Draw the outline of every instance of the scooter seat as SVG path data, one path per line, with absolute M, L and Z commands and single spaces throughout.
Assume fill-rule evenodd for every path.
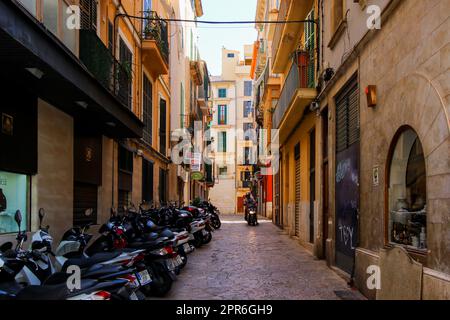
M 124 270 L 121 266 L 113 265 L 108 265 L 96 264 L 87 269 L 82 272 L 82 277 L 85 278 L 99 278 L 99 277 L 111 274 L 115 274 Z
M 161 241 L 157 240 L 156 241 L 138 242 L 129 243 L 128 246 L 130 248 L 138 249 L 142 249 L 147 250 L 155 248 L 159 246 L 160 246 Z
M 88 280 L 81 280 L 81 289 L 79 290 L 69 291 L 66 283 L 54 285 L 36 286 L 28 286 L 23 289 L 17 293 L 16 298 L 19 300 L 63 300 L 67 298 L 81 293 L 82 292 L 94 287 L 98 282 L 95 280 L 86 279 Z
M 86 257 L 72 258 L 67 260 L 64 264 L 62 270 L 66 270 L 68 266 L 73 265 L 79 266 L 82 269 L 88 268 L 96 264 L 97 264 L 111 260 L 117 257 L 122 253 L 118 252 L 113 252 L 111 253 L 99 253 L 95 254 L 90 257 Z

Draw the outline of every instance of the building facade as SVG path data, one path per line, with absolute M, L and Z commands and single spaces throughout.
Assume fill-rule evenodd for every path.
M 314 23 L 278 25 L 272 44 L 272 72 L 281 74 L 281 94 L 272 117 L 273 129 L 279 130 L 281 168 L 278 177 L 274 176 L 274 222 L 282 226 L 318 257 L 326 259 L 328 264 L 371 299 L 449 299 L 449 194 L 449 147 L 450 125 L 448 115 L 449 78 L 448 47 L 449 1 L 363 1 L 335 0 L 331 1 L 280 1 L 277 15 L 280 20 L 314 20 Z M 379 278 L 369 287 L 367 280 L 374 271 Z M 374 8 L 380 11 L 379 20 L 373 13 Z
M 7 102 L 0 107 L 2 120 L 0 144 L 4 150 L 0 162 L 1 197 L 0 214 L 0 238 L 13 239 L 18 229 L 14 222 L 14 213 L 19 209 L 23 214 L 22 230 L 35 231 L 38 226 L 37 213 L 40 207 L 46 210 L 45 223 L 51 226 L 52 235 L 57 239 L 71 226 L 90 222 L 94 223 L 94 229 L 108 219 L 111 207 L 122 209 L 131 203 L 138 205 L 144 202 L 160 204 L 185 198 L 185 192 L 176 188 L 177 182 L 172 182 L 170 177 L 179 175 L 179 166 L 172 166 L 170 137 L 171 127 L 172 84 L 169 78 L 172 61 L 169 38 L 173 27 L 158 18 L 168 18 L 175 11 L 167 1 L 53 1 L 20 0 L 1 3 L 0 24 L 2 43 L 0 62 L 5 71 L 1 77 L 3 95 Z M 196 14 L 201 8 L 201 1 L 193 1 L 185 4 L 195 8 Z M 189 63 L 180 77 L 191 79 Z M 71 5 L 79 5 L 81 19 L 77 26 L 76 11 Z M 88 209 L 93 209 L 93 214 L 88 217 L 83 213 Z M 21 100 L 22 108 L 17 108 L 17 100 Z M 69 28 L 68 21 L 72 21 L 75 25 Z M 194 92 L 202 91 L 193 85 Z M 207 121 L 208 117 L 202 117 L 200 121 Z M 197 96 L 193 103 L 199 103 Z
M 213 97 L 214 95 L 213 120 L 211 128 L 212 148 L 214 155 L 216 178 L 217 183 L 210 192 L 210 199 L 217 204 L 222 212 L 230 214 L 243 213 L 243 196 L 251 190 L 256 155 L 257 139 L 254 133 L 255 127 L 255 117 L 253 105 L 253 82 L 250 75 L 253 50 L 253 46 L 245 46 L 243 59 L 241 59 L 239 51 L 222 49 L 222 76 L 212 77 Z

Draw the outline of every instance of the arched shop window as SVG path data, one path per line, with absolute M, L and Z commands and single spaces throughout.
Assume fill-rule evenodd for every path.
M 426 177 L 425 160 L 422 145 L 415 131 L 410 128 L 407 128 L 400 131 L 394 144 L 394 147 L 390 161 L 389 174 L 389 239 L 390 243 L 403 245 L 410 249 L 419 250 L 425 250 L 427 246 L 426 241 L 426 201 L 427 197 L 426 192 Z

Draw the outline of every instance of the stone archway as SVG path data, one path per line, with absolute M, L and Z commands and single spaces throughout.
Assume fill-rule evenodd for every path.
M 450 273 L 450 127 L 449 116 L 441 93 L 438 87 L 424 75 L 419 73 L 415 73 L 404 78 L 395 85 L 379 110 L 380 116 L 377 121 L 382 129 L 385 140 L 389 143 L 379 149 L 386 149 L 394 139 L 397 130 L 406 124 L 415 130 L 423 146 L 426 164 L 427 186 L 428 243 L 429 253 L 427 261 L 427 267 L 446 273 Z M 388 162 L 387 151 L 382 153 L 386 158 L 384 163 Z

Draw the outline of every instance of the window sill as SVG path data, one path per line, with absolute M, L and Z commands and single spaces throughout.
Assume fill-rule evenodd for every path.
M 346 20 L 342 20 L 337 28 L 328 44 L 328 47 L 333 50 L 339 40 L 347 27 L 347 22 Z

